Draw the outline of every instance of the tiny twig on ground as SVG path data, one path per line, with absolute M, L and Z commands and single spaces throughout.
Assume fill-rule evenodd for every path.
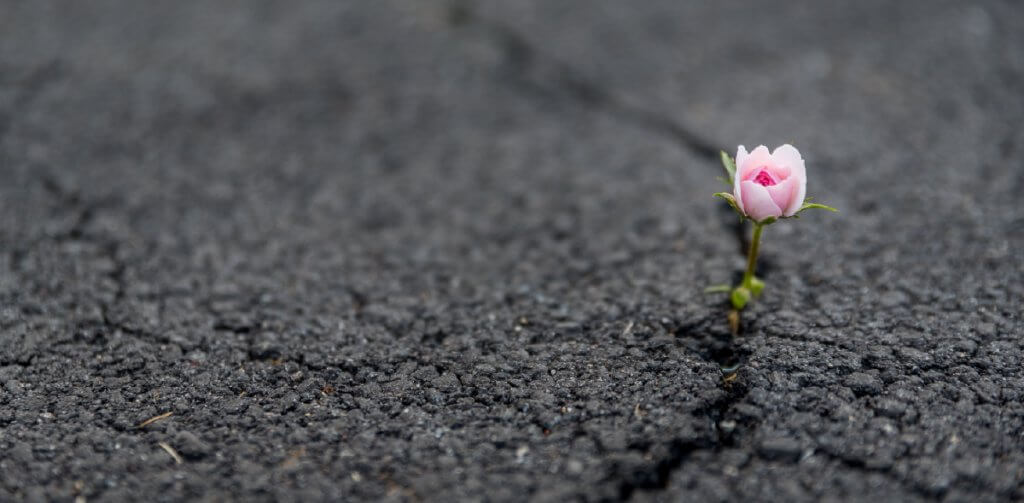
M 183 463 L 183 458 L 168 444 L 164 442 L 158 442 L 158 445 L 171 456 L 174 460 L 179 465 Z
M 140 429 L 145 427 L 156 422 L 167 418 L 173 415 L 173 412 L 168 412 L 152 417 L 144 421 L 136 427 Z

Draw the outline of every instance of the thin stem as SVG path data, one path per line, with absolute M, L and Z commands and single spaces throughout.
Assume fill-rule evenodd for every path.
M 755 222 L 753 234 L 748 254 L 748 260 L 747 267 L 741 285 L 742 286 L 749 289 L 752 287 L 752 282 L 754 275 L 759 248 L 759 243 L 761 236 L 763 225 Z

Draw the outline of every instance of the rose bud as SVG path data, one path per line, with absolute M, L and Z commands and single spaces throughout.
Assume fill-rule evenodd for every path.
M 761 145 L 748 154 L 744 146 L 739 146 L 735 162 L 736 171 L 733 184 L 733 195 L 740 211 L 757 223 L 768 218 L 791 217 L 801 209 L 806 195 L 806 175 L 804 162 L 798 150 L 788 143 L 777 148 L 770 154 L 766 146 Z

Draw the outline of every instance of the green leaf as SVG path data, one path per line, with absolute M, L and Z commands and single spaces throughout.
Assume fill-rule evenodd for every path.
M 815 203 L 805 202 L 797 212 L 798 213 L 803 211 L 807 209 L 823 209 L 834 212 L 838 212 L 839 210 L 835 208 L 826 205 Z
M 725 200 L 735 210 L 742 220 L 745 216 L 741 209 L 739 207 L 733 195 L 727 192 L 719 192 L 714 194 L 715 197 L 719 197 Z
M 732 287 L 728 284 L 722 284 L 718 285 L 711 285 L 705 288 L 704 291 L 705 294 L 716 293 L 727 293 L 731 291 Z
M 741 287 L 736 287 L 731 294 L 731 303 L 736 310 L 742 310 L 749 301 L 751 297 L 751 293 L 747 288 Z
M 724 151 L 720 151 L 721 160 L 722 164 L 728 175 L 728 180 L 730 185 L 733 185 L 736 169 L 735 161 Z
M 780 217 L 783 218 L 799 218 L 802 211 L 809 209 L 823 209 L 834 212 L 839 212 L 839 210 L 835 208 L 826 205 L 815 203 L 808 202 L 813 198 L 809 197 L 805 197 L 805 201 L 800 208 L 792 215 L 788 217 Z

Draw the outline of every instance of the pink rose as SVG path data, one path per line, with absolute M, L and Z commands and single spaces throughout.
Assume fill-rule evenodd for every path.
M 763 144 L 748 154 L 744 146 L 739 146 L 735 161 L 736 168 L 733 194 L 740 210 L 753 220 L 759 222 L 769 217 L 792 217 L 802 206 L 806 193 L 806 175 L 804 162 L 798 150 L 788 143 L 777 148 L 771 154 Z

